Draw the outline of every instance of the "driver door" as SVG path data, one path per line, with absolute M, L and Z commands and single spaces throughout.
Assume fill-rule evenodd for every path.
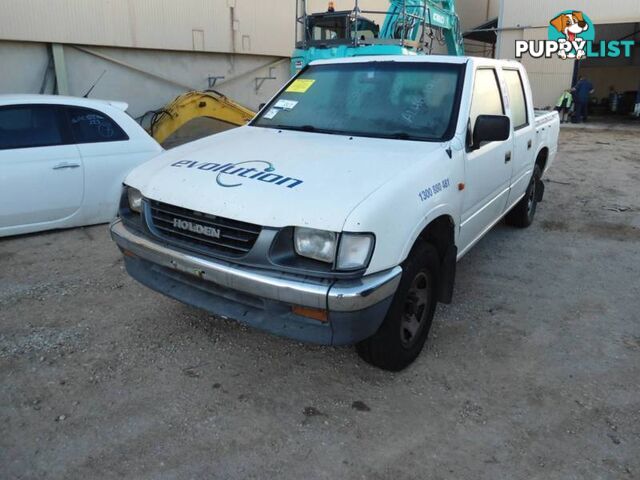
M 464 251 L 476 242 L 503 214 L 507 203 L 512 172 L 513 133 L 508 140 L 487 143 L 472 151 L 467 150 L 465 162 L 465 184 L 460 236 L 460 250 Z M 504 98 L 501 91 L 497 71 L 493 68 L 479 68 L 476 72 L 475 76 L 469 122 L 469 138 L 473 138 L 472 130 L 478 115 L 505 115 Z

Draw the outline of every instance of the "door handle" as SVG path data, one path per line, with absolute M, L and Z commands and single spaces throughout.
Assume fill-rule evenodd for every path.
M 511 161 L 512 157 L 512 153 L 510 151 L 505 154 L 505 163 L 507 163 Z
M 53 167 L 53 170 L 67 169 L 68 168 L 72 169 L 79 168 L 80 166 L 80 164 L 71 163 L 63 162 Z
M 532 147 L 532 140 L 528 140 L 527 147 L 527 148 L 529 151 Z

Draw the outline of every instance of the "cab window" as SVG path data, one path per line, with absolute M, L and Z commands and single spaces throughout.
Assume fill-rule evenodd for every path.
M 473 92 L 470 114 L 470 137 L 472 137 L 473 130 L 476 120 L 479 115 L 504 115 L 505 112 L 497 77 L 495 70 L 491 68 L 481 69 L 476 71 Z
M 519 71 L 515 70 L 503 70 L 508 92 L 513 125 L 515 130 L 522 128 L 528 125 L 527 107 L 523 84 Z
M 313 16 L 308 19 L 308 24 L 309 32 L 308 39 L 314 41 L 334 40 L 347 38 L 347 18 L 343 16 L 331 15 L 325 16 Z

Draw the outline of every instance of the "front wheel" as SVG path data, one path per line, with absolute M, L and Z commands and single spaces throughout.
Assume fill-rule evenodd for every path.
M 367 362 L 384 370 L 398 371 L 403 369 L 413 362 L 422 350 L 432 323 L 436 305 L 437 285 L 439 269 L 439 257 L 435 247 L 425 242 L 418 242 L 403 265 L 402 278 L 383 323 L 374 335 L 356 345 L 357 353 Z
M 541 172 L 540 168 L 537 164 L 534 168 L 533 174 L 527 189 L 525 195 L 505 217 L 507 224 L 520 228 L 525 228 L 532 225 L 540 196 L 538 189 L 542 188 L 541 182 Z

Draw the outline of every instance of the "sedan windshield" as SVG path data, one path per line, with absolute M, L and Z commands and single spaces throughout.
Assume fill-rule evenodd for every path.
M 272 101 L 252 123 L 253 126 L 293 130 L 371 137 L 432 141 L 441 141 L 452 137 L 455 126 L 457 106 L 464 65 L 424 62 L 388 62 L 340 63 L 311 66 L 289 84 L 285 90 Z

